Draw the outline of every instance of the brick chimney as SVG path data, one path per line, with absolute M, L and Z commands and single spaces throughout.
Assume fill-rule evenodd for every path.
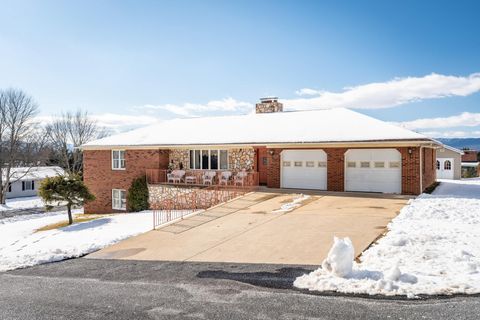
M 261 98 L 259 103 L 256 104 L 256 113 L 265 113 L 282 112 L 283 110 L 283 104 L 278 102 L 278 98 L 276 97 L 268 97 L 264 98 Z

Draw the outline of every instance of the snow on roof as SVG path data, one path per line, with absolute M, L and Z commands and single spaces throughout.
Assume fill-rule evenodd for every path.
M 478 167 L 480 163 L 480 162 L 462 162 L 461 165 L 463 167 Z
M 439 142 L 440 145 L 445 149 L 447 149 L 456 153 L 458 153 L 462 155 L 465 153 L 461 150 Z
M 16 167 L 11 169 L 11 181 L 39 180 L 54 176 L 60 175 L 64 174 L 64 170 L 57 166 L 46 166 L 42 167 Z
M 87 143 L 81 147 L 130 146 L 146 146 L 153 145 L 162 146 L 185 145 L 247 144 L 298 143 L 314 143 L 394 140 L 431 140 L 425 136 L 345 108 L 336 108 L 323 110 L 264 113 L 234 116 L 212 117 L 167 120 L 154 125 L 115 135 Z

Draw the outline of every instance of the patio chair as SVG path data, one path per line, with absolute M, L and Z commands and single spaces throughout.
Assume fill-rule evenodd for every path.
M 208 184 L 212 185 L 213 183 L 214 177 L 216 176 L 216 172 L 214 171 L 206 171 L 203 176 L 202 178 L 203 182 L 204 185 Z
M 169 181 L 172 180 L 173 183 L 181 183 L 185 175 L 185 170 L 173 170 L 171 179 L 169 179 Z
M 219 183 L 221 185 L 228 185 L 229 182 L 232 175 L 232 172 L 230 171 L 223 171 L 220 176 Z
M 188 184 L 196 184 L 197 182 L 197 175 L 195 175 L 195 174 L 191 172 L 187 174 L 185 178 L 185 183 Z
M 175 176 L 173 172 L 173 171 L 169 173 L 167 173 L 167 183 L 174 183 Z
M 243 187 L 245 184 L 246 176 L 247 178 L 248 174 L 245 170 L 243 170 L 239 172 L 234 176 L 234 184 L 235 186 L 240 185 Z

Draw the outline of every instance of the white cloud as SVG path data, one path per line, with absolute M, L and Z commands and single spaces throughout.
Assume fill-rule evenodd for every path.
M 300 96 L 310 96 L 319 95 L 325 92 L 309 88 L 303 88 L 301 89 L 296 91 L 295 93 Z
M 463 112 L 462 114 L 447 117 L 427 118 L 420 119 L 409 121 L 396 123 L 396 124 L 408 129 L 414 130 L 417 129 L 447 128 L 458 127 L 469 127 L 480 126 L 480 113 L 475 113 Z
M 466 96 L 480 91 L 480 73 L 475 73 L 465 77 L 457 76 L 449 76 L 432 73 L 432 74 L 421 77 L 396 78 L 386 82 L 371 83 L 354 87 L 345 88 L 343 92 L 335 93 L 337 92 L 320 91 L 306 88 L 297 91 L 297 94 L 304 95 L 319 95 L 309 98 L 287 99 L 282 101 L 288 109 L 317 109 L 341 107 L 359 109 L 374 109 L 394 107 L 403 104 L 416 101 L 454 96 Z
M 138 127 L 150 125 L 157 123 L 161 121 L 159 118 L 153 116 L 143 115 L 130 115 L 122 114 L 106 113 L 101 114 L 92 114 L 88 115 L 93 119 L 96 120 L 98 125 L 107 129 L 114 133 L 136 128 Z M 59 116 L 38 116 L 35 118 L 35 122 L 43 124 L 47 124 L 51 122 Z
M 214 100 L 210 101 L 205 104 L 185 103 L 182 105 L 171 104 L 157 105 L 151 105 L 151 104 L 140 106 L 135 106 L 134 109 L 153 110 L 164 110 L 174 114 L 182 116 L 187 117 L 197 116 L 203 113 L 220 111 L 224 112 L 228 112 L 247 111 L 253 108 L 253 104 L 246 102 L 238 101 L 230 97 L 219 100 Z

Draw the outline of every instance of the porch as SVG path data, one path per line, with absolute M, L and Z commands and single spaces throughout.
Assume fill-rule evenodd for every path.
M 150 185 L 165 185 L 178 186 L 201 187 L 212 186 L 235 187 L 254 187 L 259 186 L 259 173 L 254 171 L 236 170 L 238 171 L 228 170 L 204 170 L 200 169 L 186 170 L 146 169 L 146 173 L 147 183 Z

